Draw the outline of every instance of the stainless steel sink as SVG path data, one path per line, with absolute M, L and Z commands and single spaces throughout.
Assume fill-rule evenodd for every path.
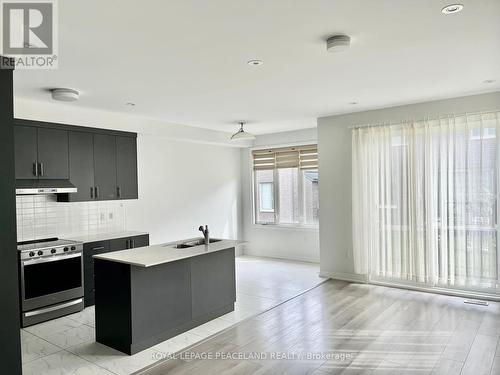
M 204 238 L 200 238 L 196 239 L 171 245 L 165 245 L 165 247 L 170 247 L 178 249 L 182 249 L 189 248 L 196 246 L 202 245 L 206 244 Z M 210 238 L 208 243 L 212 243 L 221 241 L 223 240 L 219 239 Z
M 180 244 L 178 244 L 171 246 L 177 249 L 181 249 L 193 247 L 195 245 L 190 245 L 182 243 Z

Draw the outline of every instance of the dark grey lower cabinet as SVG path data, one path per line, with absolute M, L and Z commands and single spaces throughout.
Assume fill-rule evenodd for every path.
M 220 251 L 145 268 L 106 260 L 95 259 L 95 291 L 96 341 L 128 354 L 134 354 L 197 326 L 234 310 L 235 294 L 235 275 L 234 270 L 235 248 L 230 248 Z
M 131 249 L 145 246 L 149 246 L 149 235 L 141 235 L 137 236 L 134 236 L 110 240 L 110 251 L 116 251 L 126 249 Z
M 202 256 L 191 258 L 191 289 L 193 301 L 192 308 L 192 314 L 193 318 L 197 318 L 217 309 L 218 307 L 228 305 L 234 302 L 236 298 L 235 283 L 228 283 L 228 280 L 235 280 L 235 274 L 234 253 L 230 249 L 211 254 L 210 256 Z
M 123 250 L 131 248 L 130 244 L 136 245 L 134 247 L 149 246 L 149 235 L 141 235 L 109 240 L 85 243 L 83 248 L 84 266 L 84 297 L 85 307 L 94 305 L 95 301 L 94 261 L 93 255 L 101 254 L 106 252 Z
M 165 331 L 175 331 L 177 327 L 182 326 L 191 320 L 190 260 L 182 260 L 177 262 L 168 263 L 160 267 L 145 268 L 141 267 L 131 267 L 131 293 L 134 305 L 142 306 L 133 310 L 134 315 L 133 319 L 132 342 L 147 342 Z M 163 312 L 158 315 L 158 311 Z

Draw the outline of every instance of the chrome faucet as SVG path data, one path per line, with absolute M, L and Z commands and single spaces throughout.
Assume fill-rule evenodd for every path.
M 208 225 L 205 225 L 205 229 L 202 224 L 200 227 L 199 225 L 199 231 L 201 231 L 202 232 L 204 237 L 205 245 L 209 245 L 210 241 L 209 240 L 209 232 Z

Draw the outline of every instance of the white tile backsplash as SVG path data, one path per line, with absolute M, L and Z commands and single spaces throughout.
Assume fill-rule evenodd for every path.
M 121 201 L 109 201 L 87 202 L 69 203 L 57 202 L 55 194 L 48 195 L 25 195 L 16 197 L 17 233 L 17 240 L 21 241 L 51 237 L 59 237 L 82 236 L 102 233 L 124 231 L 126 227 L 125 203 Z

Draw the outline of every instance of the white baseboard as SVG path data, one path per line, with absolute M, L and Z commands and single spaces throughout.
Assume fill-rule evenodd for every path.
M 335 272 L 323 271 L 319 273 L 321 277 L 325 277 L 333 279 L 357 283 L 369 284 L 387 287 L 403 289 L 431 293 L 440 294 L 473 299 L 480 299 L 500 302 L 500 296 L 492 294 L 463 290 L 434 287 L 428 287 L 403 283 L 387 282 L 376 280 L 370 280 L 367 275 Z
M 320 271 L 320 276 L 338 280 L 353 282 L 360 283 L 367 283 L 368 281 L 366 276 L 364 275 L 358 274 L 344 273 L 338 272 Z
M 319 259 L 314 257 L 300 256 L 296 256 L 288 254 L 276 253 L 270 252 L 262 253 L 258 251 L 254 251 L 247 249 L 249 248 L 244 248 L 242 255 L 246 255 L 258 257 L 264 257 L 278 259 L 297 261 L 301 262 L 316 263 L 320 263 Z

